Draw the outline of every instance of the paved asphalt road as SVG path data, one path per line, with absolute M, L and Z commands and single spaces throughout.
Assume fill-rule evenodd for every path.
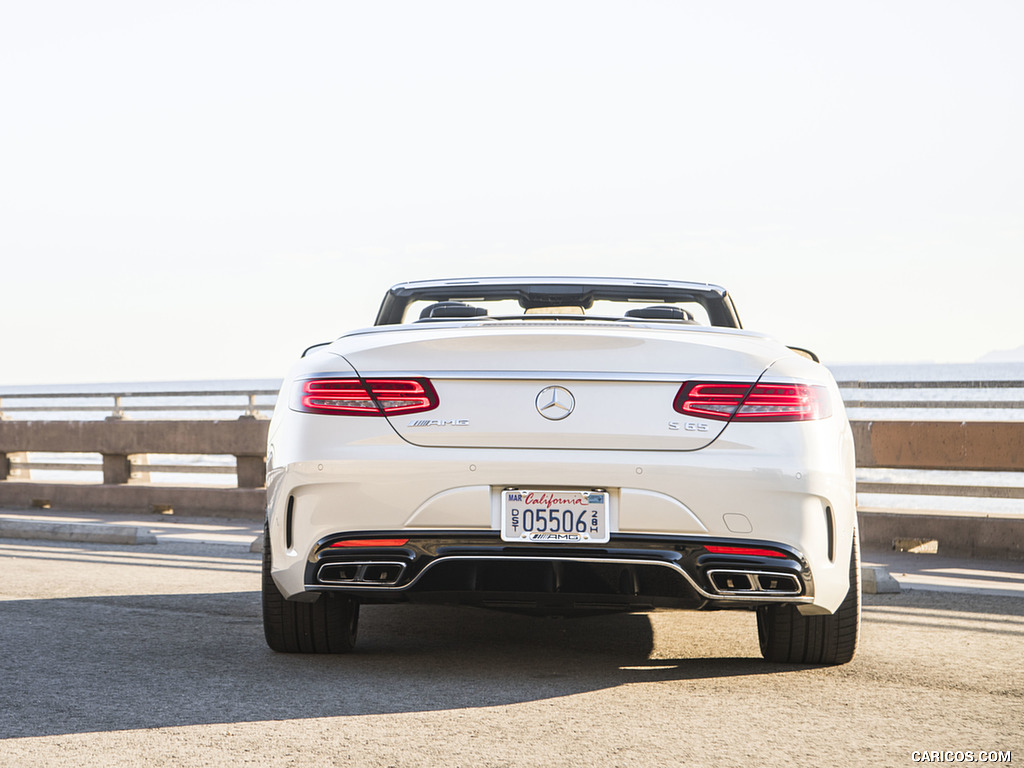
M 139 546 L 3 540 L 0 544 L 0 761 L 2 766 L 642 766 L 913 766 L 916 751 L 1007 752 L 1024 765 L 1024 598 L 1011 596 L 925 591 L 866 596 L 862 649 L 852 664 L 836 668 L 786 667 L 760 661 L 752 613 L 663 613 L 574 620 L 541 619 L 459 608 L 373 607 L 364 608 L 358 653 L 349 656 L 308 657 L 273 654 L 263 642 L 259 608 L 259 557 L 245 547 L 178 542 Z

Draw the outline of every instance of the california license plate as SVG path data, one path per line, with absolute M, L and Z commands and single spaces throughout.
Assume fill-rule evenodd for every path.
M 501 524 L 501 540 L 512 542 L 561 543 L 604 543 L 610 539 L 608 492 L 598 491 L 527 490 L 512 489 L 502 491 Z

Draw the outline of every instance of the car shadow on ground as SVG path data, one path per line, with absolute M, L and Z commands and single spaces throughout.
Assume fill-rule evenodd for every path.
M 649 616 L 624 614 L 567 620 L 515 615 L 468 608 L 421 606 L 364 606 L 357 652 L 340 656 L 274 654 L 263 641 L 258 592 L 127 596 L 0 601 L 0 641 L 4 650 L 0 683 L 0 738 L 21 737 L 218 723 L 381 714 L 496 706 L 565 696 L 629 683 L 772 674 L 792 668 L 770 665 L 755 657 L 651 659 L 654 635 Z

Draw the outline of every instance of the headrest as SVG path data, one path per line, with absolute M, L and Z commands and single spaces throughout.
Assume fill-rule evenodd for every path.
M 625 312 L 626 317 L 642 319 L 657 319 L 674 320 L 686 322 L 694 322 L 693 315 L 687 311 L 681 308 L 673 306 L 650 306 L 645 308 L 632 309 Z
M 439 302 L 429 305 L 422 310 L 420 314 L 420 319 L 433 318 L 460 318 L 484 316 L 487 315 L 487 310 L 482 307 L 477 307 L 468 305 L 462 302 L 454 301 L 447 301 L 443 302 Z

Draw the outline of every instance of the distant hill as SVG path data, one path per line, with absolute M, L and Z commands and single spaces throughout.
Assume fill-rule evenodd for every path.
M 1023 362 L 1024 362 L 1024 345 L 1014 349 L 989 352 L 978 359 L 978 362 L 983 363 Z

